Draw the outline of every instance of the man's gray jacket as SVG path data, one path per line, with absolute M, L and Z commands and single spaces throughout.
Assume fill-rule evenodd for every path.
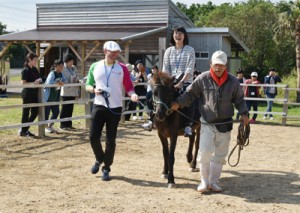
M 200 101 L 199 106 L 201 115 L 204 120 L 209 123 L 215 123 L 232 118 L 234 114 L 234 105 L 241 115 L 248 115 L 248 110 L 244 98 L 244 94 L 239 82 L 237 78 L 229 73 L 226 81 L 219 87 L 217 83 L 212 78 L 209 71 L 207 71 L 197 76 L 197 77 L 193 82 L 182 95 L 175 100 L 181 107 L 185 107 L 190 105 L 195 99 L 199 97 Z

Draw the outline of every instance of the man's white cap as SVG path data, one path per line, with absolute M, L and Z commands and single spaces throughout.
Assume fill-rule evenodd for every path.
M 258 77 L 258 73 L 256 72 L 252 72 L 251 75 L 252 76 Z
M 119 44 L 113 41 L 108 41 L 106 42 L 105 42 L 103 46 L 103 50 L 106 50 L 104 49 L 111 51 L 120 51 L 121 53 L 121 49 L 119 45 Z
M 213 65 L 216 64 L 226 65 L 227 63 L 227 56 L 225 52 L 221 51 L 217 51 L 213 53 L 211 60 L 211 62 Z

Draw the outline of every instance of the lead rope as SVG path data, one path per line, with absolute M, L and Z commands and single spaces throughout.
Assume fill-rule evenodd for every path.
M 245 125 L 241 122 L 238 128 L 237 141 L 237 143 L 231 151 L 228 157 L 228 164 L 232 167 L 233 167 L 237 166 L 240 160 L 241 150 L 243 150 L 244 146 L 248 146 L 249 144 L 250 126 L 249 124 Z M 237 161 L 235 164 L 231 164 L 230 162 L 230 159 L 232 155 L 237 147 L 238 147 L 238 156 Z

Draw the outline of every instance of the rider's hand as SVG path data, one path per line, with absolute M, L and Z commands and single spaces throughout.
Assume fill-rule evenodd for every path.
M 136 94 L 132 94 L 131 97 L 131 101 L 136 102 L 139 100 L 138 95 Z
M 171 109 L 173 110 L 177 110 L 181 107 L 180 106 L 178 103 L 174 102 L 172 102 L 171 105 Z
M 246 115 L 242 115 L 243 123 L 245 127 L 249 122 L 249 117 Z

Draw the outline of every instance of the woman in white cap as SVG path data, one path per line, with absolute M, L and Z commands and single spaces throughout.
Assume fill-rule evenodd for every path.
M 106 181 L 110 180 L 109 172 L 111 171 L 111 166 L 113 162 L 115 152 L 117 131 L 122 112 L 122 91 L 124 86 L 126 92 L 131 99 L 131 101 L 138 102 L 138 97 L 135 92 L 127 67 L 116 60 L 121 52 L 120 46 L 115 41 L 108 41 L 103 46 L 105 57 L 106 58 L 92 64 L 89 71 L 86 83 L 86 90 L 91 93 L 95 93 L 95 96 L 93 108 L 91 116 L 90 141 L 96 160 L 91 169 L 91 173 L 94 174 L 98 173 L 100 165 L 103 163 L 102 172 L 102 180 Z M 106 127 L 106 146 L 104 152 L 100 140 L 104 124 Z
M 261 86 L 246 86 L 245 91 L 245 97 L 256 98 L 258 98 L 260 95 L 260 91 L 259 93 L 260 87 Z M 260 83 L 257 78 L 258 78 L 258 73 L 256 72 L 252 72 L 251 75 L 251 79 L 247 79 L 245 82 L 245 84 L 260 84 Z M 249 111 L 251 110 L 251 107 L 253 107 L 253 111 L 257 111 L 258 109 L 258 101 L 256 100 L 246 100 L 246 104 Z M 257 117 L 257 113 L 254 113 L 250 121 L 250 123 L 255 123 Z
M 206 192 L 207 190 L 211 190 L 215 192 L 221 192 L 222 188 L 216 184 L 221 175 L 223 164 L 226 163 L 225 159 L 228 153 L 232 127 L 232 118 L 234 114 L 233 104 L 235 105 L 243 119 L 244 125 L 248 124 L 249 120 L 247 107 L 245 103 L 243 91 L 237 78 L 229 73 L 228 72 L 226 67 L 227 63 L 227 55 L 222 51 L 216 51 L 212 56 L 210 70 L 199 75 L 191 85 L 187 89 L 172 105 L 172 109 L 176 110 L 180 107 L 189 106 L 196 98 L 200 98 L 200 102 L 199 106 L 201 114 L 200 122 L 201 122 L 200 145 L 198 155 L 198 160 L 200 164 L 200 169 L 201 183 L 197 189 L 200 192 Z

